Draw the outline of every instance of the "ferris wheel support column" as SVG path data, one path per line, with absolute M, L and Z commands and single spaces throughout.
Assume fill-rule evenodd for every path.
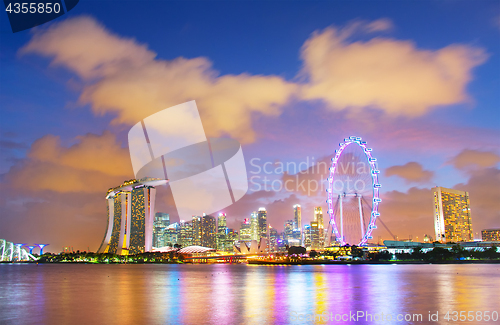
M 343 245 L 344 241 L 343 224 L 343 210 L 342 199 L 342 195 L 339 195 L 339 200 L 340 216 L 341 234 L 341 242 Z
M 363 238 L 364 234 L 365 234 L 363 226 L 363 217 L 361 201 L 362 195 L 358 195 L 358 202 L 359 208 L 360 222 L 361 234 L 361 238 Z

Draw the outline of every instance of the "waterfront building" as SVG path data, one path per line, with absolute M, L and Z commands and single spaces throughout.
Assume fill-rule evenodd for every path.
M 324 229 L 324 221 L 323 216 L 322 207 L 315 207 L 314 212 L 314 221 L 317 222 L 318 228 L 317 232 L 318 240 L 317 248 L 315 249 L 323 249 L 324 247 L 325 238 Z
M 143 253 L 152 250 L 153 238 L 153 230 L 155 198 L 155 186 L 164 185 L 168 181 L 152 178 L 144 178 L 139 180 L 133 180 L 127 181 L 118 187 L 109 189 L 106 196 L 108 212 L 108 218 L 107 229 L 103 240 L 98 251 L 100 253 L 110 253 L 122 255 Z
M 481 232 L 483 242 L 484 241 L 500 241 L 500 228 L 496 228 L 498 229 L 486 229 Z
M 283 239 L 287 241 L 290 239 L 293 239 L 293 237 L 294 221 L 292 220 L 286 220 L 284 224 L 284 232 Z
M 193 216 L 192 219 L 192 245 L 195 246 L 202 246 L 201 243 L 201 238 L 202 234 L 201 227 L 201 217 L 199 216 Z
M 166 246 L 164 238 L 166 229 L 170 224 L 169 215 L 170 214 L 161 212 L 157 212 L 154 219 L 153 226 L 153 247 L 161 247 Z
M 164 231 L 163 235 L 163 239 L 164 245 L 160 247 L 168 246 L 172 247 L 179 243 L 180 228 L 180 224 L 178 223 L 173 223 L 168 226 Z
M 306 248 L 310 248 L 312 243 L 311 232 L 311 226 L 309 225 L 304 225 L 302 242 L 304 247 Z
M 434 196 L 434 220 L 436 240 L 440 242 L 452 242 L 473 241 L 473 232 L 472 227 L 470 206 L 469 193 L 462 191 L 440 187 L 436 187 L 432 189 Z
M 182 247 L 186 247 L 194 245 L 193 244 L 193 228 L 191 223 L 185 222 L 181 220 L 180 225 L 178 240 L 178 244 Z
M 267 212 L 265 208 L 261 207 L 258 211 L 258 232 L 259 232 L 258 236 L 258 240 L 260 240 L 260 238 L 268 238 L 268 234 L 267 217 Z
M 252 240 L 259 240 L 259 232 L 258 215 L 256 211 L 254 211 L 251 215 L 250 223 L 251 233 Z
M 216 224 L 216 219 L 213 217 L 209 215 L 204 215 L 201 219 L 201 232 L 200 237 L 201 245 L 199 246 L 212 248 L 216 249 L 217 248 L 216 241 L 216 235 L 217 231 Z
M 251 230 L 250 219 L 246 218 L 245 218 L 243 223 L 241 224 L 239 234 L 239 240 L 242 241 L 251 241 L 252 239 L 252 234 Z
M 311 249 L 316 250 L 320 249 L 320 242 L 319 229 L 318 222 L 316 221 L 312 221 L 310 224 L 310 245 Z
M 238 239 L 238 232 L 237 232 L 230 228 L 227 228 L 226 233 L 226 238 L 224 248 L 223 250 L 226 252 L 232 252 L 234 249 L 234 245 L 235 243 Z
M 226 225 L 226 214 L 220 212 L 217 221 L 217 250 L 222 251 L 226 250 L 225 249 L 228 232 L 228 229 Z
M 270 252 L 276 252 L 278 249 L 278 233 L 276 229 L 270 226 L 269 233 L 269 248 Z
M 298 229 L 300 230 L 302 229 L 301 218 L 301 206 L 298 204 L 297 204 L 293 206 L 294 210 L 294 229 Z

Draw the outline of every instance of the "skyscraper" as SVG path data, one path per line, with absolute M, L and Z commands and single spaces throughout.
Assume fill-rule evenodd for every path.
M 258 211 L 258 230 L 259 234 L 258 239 L 259 240 L 262 238 L 268 238 L 268 233 L 267 235 L 268 230 L 267 223 L 267 212 L 265 208 L 261 206 Z
M 258 215 L 256 211 L 254 211 L 251 215 L 250 223 L 251 235 L 251 239 L 254 240 L 259 240 L 259 230 Z
M 204 215 L 201 219 L 201 246 L 206 247 L 217 249 L 216 240 L 216 235 L 217 231 L 216 224 L 216 219 L 213 217 L 208 215 Z
M 162 247 L 166 245 L 165 242 L 165 232 L 168 226 L 170 225 L 169 214 L 161 212 L 157 212 L 155 215 L 153 226 L 153 247 Z
M 133 180 L 127 181 L 118 187 L 109 189 L 106 198 L 108 202 L 108 223 L 105 235 L 98 252 L 103 253 L 110 253 L 122 255 L 143 253 L 141 252 L 151 251 L 153 242 L 153 230 L 155 198 L 156 191 L 154 186 L 163 185 L 168 181 L 152 178 L 145 178 L 138 180 Z
M 228 232 L 228 228 L 226 226 L 226 215 L 223 213 L 219 213 L 218 219 L 217 222 L 217 250 L 224 251 L 225 249 L 227 236 Z
M 301 218 L 301 206 L 298 204 L 297 204 L 293 206 L 294 210 L 294 229 L 302 229 Z
M 319 225 L 317 221 L 312 221 L 310 224 L 310 235 L 311 249 L 316 250 L 320 248 L 320 242 Z
M 324 224 L 322 208 L 320 207 L 315 207 L 314 212 L 314 221 L 317 222 L 318 226 L 318 247 L 315 249 L 323 249 L 324 247 L 325 236 L 324 233 Z
M 278 245 L 278 233 L 276 229 L 271 227 L 270 226 L 269 233 L 269 248 L 270 252 L 274 252 L 277 251 Z
M 290 239 L 293 239 L 293 232 L 294 226 L 293 228 L 294 222 L 293 220 L 286 220 L 284 224 L 284 237 L 283 239 L 287 241 Z
M 239 238 L 240 241 L 251 241 L 252 239 L 252 234 L 250 222 L 250 219 L 246 218 L 245 218 L 243 223 L 242 223 L 240 227 Z
M 182 221 L 180 223 L 180 228 L 179 232 L 178 243 L 181 247 L 185 247 L 193 245 L 193 229 L 192 224 Z
M 461 191 L 439 187 L 433 188 L 434 200 L 434 215 L 436 239 L 441 242 L 450 242 L 473 241 L 473 236 L 470 207 L 469 194 L 468 192 Z
M 304 229 L 302 235 L 303 233 L 303 238 L 302 242 L 304 247 L 309 248 L 310 248 L 312 243 L 311 232 L 311 226 L 309 225 L 304 225 Z
M 193 216 L 192 219 L 192 245 L 201 246 L 202 229 L 201 228 L 201 217 L 199 216 Z

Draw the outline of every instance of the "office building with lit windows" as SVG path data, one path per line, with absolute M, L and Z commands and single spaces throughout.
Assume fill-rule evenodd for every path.
M 153 242 L 153 229 L 156 186 L 167 184 L 167 181 L 153 178 L 144 178 L 139 180 L 133 180 L 127 181 L 118 187 L 109 189 L 106 196 L 108 212 L 108 218 L 107 229 L 103 240 L 98 251 L 101 253 L 110 253 L 122 255 L 135 254 L 151 251 Z
M 258 211 L 258 231 L 259 235 L 258 236 L 258 241 L 262 238 L 268 238 L 268 233 L 267 235 L 268 230 L 267 221 L 267 212 L 265 208 L 261 206 Z
M 320 207 L 315 207 L 314 212 L 314 222 L 317 222 L 318 234 L 318 241 L 316 249 L 323 249 L 324 247 L 325 236 L 324 231 L 324 224 L 322 208 Z
M 217 233 L 216 220 L 214 217 L 204 214 L 202 217 L 198 216 L 194 216 L 192 220 L 192 230 L 193 236 L 192 245 L 205 247 L 217 249 L 216 241 L 217 243 L 216 237 Z
M 436 187 L 432 189 L 434 197 L 434 219 L 436 240 L 440 242 L 460 242 L 473 241 L 473 232 L 472 227 L 470 206 L 469 193 L 462 191 L 440 187 Z
M 252 240 L 259 240 L 259 230 L 258 215 L 256 211 L 254 211 L 251 215 L 250 221 L 251 237 Z
M 293 206 L 294 210 L 294 229 L 302 229 L 301 218 L 301 206 L 298 204 L 297 204 Z
M 169 213 L 157 212 L 155 215 L 153 226 L 153 247 L 161 247 L 166 246 L 165 241 L 165 234 L 166 230 L 170 224 Z
M 239 240 L 242 241 L 251 241 L 252 239 L 252 234 L 250 220 L 249 218 L 245 218 L 243 223 L 241 224 L 239 234 Z
M 499 241 L 500 243 L 500 228 L 496 228 L 498 229 L 486 229 L 481 231 L 482 239 L 484 241 Z

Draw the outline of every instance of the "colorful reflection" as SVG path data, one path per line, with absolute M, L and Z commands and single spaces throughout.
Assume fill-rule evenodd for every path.
M 430 315 L 439 312 L 439 321 L 443 322 L 447 311 L 500 311 L 499 301 L 500 273 L 496 264 L 445 265 L 351 265 L 295 266 L 209 265 L 90 265 L 62 264 L 43 265 L 27 264 L 0 264 L 0 323 L 91 324 L 259 324 L 263 323 L 322 324 L 336 322 L 346 324 L 381 323 L 388 321 L 387 317 L 413 317 L 420 315 L 422 321 L 407 321 L 402 323 L 425 323 Z M 352 313 L 358 318 L 353 322 Z

